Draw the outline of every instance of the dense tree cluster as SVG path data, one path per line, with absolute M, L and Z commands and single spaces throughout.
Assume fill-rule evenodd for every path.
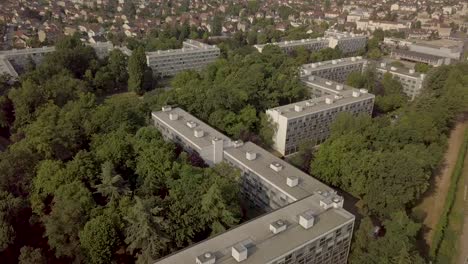
M 352 263 L 421 263 L 420 258 L 414 249 L 414 241 L 418 228 L 401 212 L 413 205 L 428 188 L 430 178 L 440 165 L 445 148 L 447 135 L 456 116 L 468 107 L 468 79 L 465 73 L 468 71 L 468 63 L 450 66 L 443 66 L 433 70 L 429 75 L 422 95 L 413 102 L 407 104 L 403 101 L 390 109 L 385 109 L 389 113 L 373 118 L 366 116 L 353 117 L 347 114 L 341 115 L 333 125 L 331 136 L 319 149 L 316 153 L 310 169 L 311 174 L 325 182 L 341 188 L 357 197 L 361 198 L 362 212 L 382 220 L 387 232 L 383 238 L 369 241 L 368 233 L 372 231 L 368 220 L 365 219 L 356 235 L 357 246 L 353 254 Z M 394 228 L 395 216 L 409 226 L 404 234 Z M 386 75 L 383 81 L 385 93 L 389 88 L 384 86 L 399 86 Z M 347 81 L 365 86 L 365 79 L 355 76 Z
M 176 76 L 172 82 L 173 89 L 161 97 L 162 103 L 177 104 L 189 112 L 206 121 L 216 128 L 235 138 L 258 141 L 255 135 L 259 135 L 265 144 L 271 141 L 272 130 L 263 113 L 266 109 L 293 102 L 305 98 L 307 94 L 306 88 L 301 84 L 297 75 L 297 65 L 294 60 L 288 57 L 276 46 L 267 46 L 262 53 L 254 52 L 246 56 L 235 55 L 226 59 L 222 59 L 211 65 L 201 72 L 184 72 Z
M 67 38 L 57 45 L 57 52 L 48 55 L 43 63 L 22 76 L 18 84 L 12 86 L 2 83 L 2 99 L 11 102 L 11 107 L 2 107 L 2 112 L 12 119 L 2 117 L 2 125 L 9 130 L 1 135 L 10 139 L 11 143 L 0 155 L 0 258 L 8 263 L 52 263 L 110 263 L 115 260 L 143 263 L 159 257 L 227 229 L 240 222 L 242 216 L 238 200 L 239 193 L 238 182 L 239 172 L 231 167 L 223 164 L 213 168 L 205 168 L 192 165 L 189 155 L 171 143 L 167 143 L 155 128 L 147 126 L 150 109 L 145 101 L 133 94 L 105 96 L 127 82 L 125 56 L 116 50 L 106 60 L 99 60 L 91 49 L 84 46 L 74 38 Z

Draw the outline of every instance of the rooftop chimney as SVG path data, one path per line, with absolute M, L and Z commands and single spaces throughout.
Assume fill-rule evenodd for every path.
M 203 254 L 196 257 L 196 263 L 199 264 L 214 264 L 216 261 L 216 257 L 211 252 L 207 252 Z
M 330 81 L 329 81 L 324 82 L 328 85 L 332 85 L 333 83 Z
M 342 88 L 345 87 L 341 84 L 337 84 L 336 86 L 336 90 L 340 91 L 344 89 Z
M 360 96 L 360 92 L 358 91 L 353 91 L 352 94 L 353 97 L 359 97 Z
M 305 229 L 307 229 L 311 228 L 314 224 L 315 218 L 315 214 L 313 210 L 308 210 L 298 215 L 299 220 L 299 224 Z
M 337 64 L 337 61 L 336 60 L 332 60 L 332 64 Z
M 386 67 L 386 63 L 384 62 L 383 62 L 379 65 L 382 67 Z
M 241 140 L 237 140 L 233 142 L 233 146 L 236 148 L 241 147 L 243 145 L 243 141 Z
M 169 119 L 173 121 L 177 120 L 179 116 L 178 115 L 177 113 L 171 113 L 173 112 L 169 113 Z
M 232 257 L 238 262 L 240 262 L 248 258 L 248 251 L 246 247 L 240 243 L 238 243 L 232 247 Z
M 412 74 L 416 73 L 415 72 L 415 70 L 413 69 L 409 69 L 409 73 Z
M 215 136 L 212 140 L 213 150 L 213 163 L 216 164 L 217 164 L 223 161 L 223 155 L 224 145 L 223 140 L 216 137 Z
M 296 176 L 288 176 L 287 179 L 287 184 L 289 187 L 293 187 L 297 186 L 299 182 L 299 178 Z
M 172 107 L 168 105 L 164 106 L 162 106 L 162 110 L 163 112 L 167 112 L 172 110 Z
M 332 104 L 333 103 L 333 99 L 331 98 L 327 98 L 329 97 L 325 98 L 325 103 L 328 104 Z
M 194 135 L 196 138 L 200 138 L 204 136 L 204 131 L 200 129 L 194 129 Z
M 282 220 L 278 220 L 269 224 L 271 225 L 269 226 L 270 230 L 273 234 L 277 234 L 285 230 L 286 230 L 287 226 L 285 222 Z
M 368 90 L 366 89 L 359 89 L 360 93 L 363 94 L 367 94 L 368 92 Z
M 283 167 L 280 163 L 276 162 L 274 162 L 270 164 L 270 168 L 277 172 L 281 171 Z
M 296 112 L 300 112 L 303 111 L 303 107 L 300 105 L 296 105 L 295 104 L 294 109 Z
M 185 124 L 190 128 L 195 128 L 197 125 L 197 123 L 193 121 L 189 121 Z
M 397 68 L 392 66 L 390 69 L 393 71 L 396 71 L 397 69 Z
M 251 161 L 256 159 L 256 153 L 251 151 L 247 151 L 246 154 L 246 159 L 250 160 Z

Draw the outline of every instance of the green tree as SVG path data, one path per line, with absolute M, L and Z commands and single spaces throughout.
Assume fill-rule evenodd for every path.
M 142 94 L 144 90 L 143 89 L 144 77 L 146 69 L 146 56 L 143 47 L 138 47 L 132 54 L 129 59 L 128 66 L 128 87 L 129 91 L 132 91 L 138 94 Z
M 165 223 L 161 215 L 161 209 L 155 200 L 142 200 L 136 196 L 135 203 L 130 209 L 128 213 L 124 218 L 127 223 L 127 226 L 125 230 L 125 241 L 128 245 L 127 249 L 132 254 L 139 250 L 138 259 L 138 263 L 146 263 L 151 260 L 159 258 L 167 249 L 167 243 L 169 242 L 163 230 L 165 229 Z
M 58 188 L 53 199 L 53 205 L 50 214 L 42 218 L 45 226 L 45 235 L 51 248 L 54 250 L 57 257 L 69 257 L 79 261 L 83 256 L 80 249 L 79 232 L 85 225 L 91 212 L 95 205 L 91 192 L 84 187 L 82 183 L 76 182 L 72 183 L 63 185 Z
M 124 179 L 119 174 L 115 175 L 115 171 L 111 162 L 105 162 L 102 166 L 101 180 L 101 184 L 96 185 L 97 192 L 107 197 L 108 201 L 112 204 L 120 199 L 123 195 L 127 195 L 131 193 L 131 191 L 127 185 Z
M 19 216 L 20 210 L 25 206 L 21 198 L 14 197 L 13 195 L 9 193 L 4 191 L 0 191 L 0 251 L 4 251 L 9 245 L 13 244 L 16 236 L 16 233 L 14 228 L 15 218 Z
M 429 65 L 424 63 L 416 63 L 414 67 L 415 71 L 418 72 L 422 73 L 426 73 L 433 67 Z
M 101 215 L 94 218 L 87 222 L 82 231 L 80 231 L 80 243 L 88 258 L 89 263 L 108 263 L 112 262 L 112 256 L 117 247 L 119 238 L 118 234 L 111 217 L 107 215 Z
M 28 246 L 23 246 L 20 251 L 20 255 L 18 259 L 18 263 L 21 264 L 46 264 L 47 260 L 43 253 L 41 249 L 37 248 L 33 248 Z

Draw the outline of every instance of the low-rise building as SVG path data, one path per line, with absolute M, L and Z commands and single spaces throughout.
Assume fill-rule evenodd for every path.
M 367 67 L 368 62 L 360 56 L 356 56 L 358 57 L 353 57 L 320 62 L 307 64 L 302 65 L 300 69 L 300 76 L 305 77 L 310 75 L 314 75 L 323 78 L 331 80 L 337 82 L 344 83 L 350 73 L 355 72 L 363 72 Z
M 172 50 L 160 50 L 153 52 L 146 52 L 147 64 L 152 70 L 154 75 L 162 77 L 167 76 L 173 76 L 178 73 L 185 70 L 198 70 L 215 61 L 220 56 L 220 48 L 206 44 L 193 40 L 183 41 L 183 48 Z
M 319 37 L 319 38 L 310 39 L 306 39 L 286 41 L 271 43 L 254 45 L 255 48 L 260 52 L 262 52 L 264 48 L 268 45 L 275 45 L 279 47 L 284 51 L 288 53 L 289 53 L 293 52 L 296 48 L 301 47 L 303 47 L 311 51 L 316 51 L 327 48 L 329 44 L 329 40 L 328 39 Z
M 405 49 L 395 49 L 391 51 L 391 57 L 395 59 L 401 60 L 405 60 L 415 62 L 419 62 L 431 65 L 432 66 L 437 67 L 446 64 L 450 64 L 450 59 L 448 58 L 443 57 L 431 54 L 424 53 L 420 52 L 412 51 Z
M 273 138 L 274 142 L 273 148 L 283 155 L 289 155 L 297 152 L 300 144 L 306 141 L 314 145 L 320 144 L 326 140 L 330 133 L 330 126 L 336 118 L 339 113 L 346 112 L 356 115 L 363 113 L 368 114 L 372 114 L 375 96 L 364 89 L 356 89 L 352 87 L 315 76 L 308 76 L 307 79 L 301 80 L 311 89 L 311 93 L 315 98 L 291 104 L 277 107 L 267 110 L 266 114 L 270 117 L 276 128 L 275 134 Z
M 403 87 L 403 92 L 412 100 L 421 93 L 423 86 L 423 82 L 426 76 L 426 75 L 422 73 L 418 73 L 413 69 L 409 69 L 387 65 L 388 64 L 381 62 L 376 68 L 378 76 L 382 77 L 386 73 L 390 73 L 395 79 L 399 80 Z

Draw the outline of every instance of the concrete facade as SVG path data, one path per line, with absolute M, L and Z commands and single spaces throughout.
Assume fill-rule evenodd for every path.
M 344 83 L 350 73 L 355 72 L 363 72 L 367 68 L 368 62 L 360 56 L 355 57 L 339 59 L 307 64 L 302 65 L 300 68 L 300 76 L 305 77 L 310 75 L 314 75 L 323 78 L 338 82 Z
M 379 77 L 382 77 L 384 73 L 389 73 L 402 84 L 403 88 L 403 92 L 412 100 L 422 92 L 423 86 L 423 82 L 426 76 L 425 74 L 415 72 L 414 69 L 405 69 L 387 65 L 386 63 L 380 63 L 376 68 Z
M 307 39 L 287 41 L 266 44 L 258 45 L 253 45 L 260 53 L 268 45 L 275 45 L 280 47 L 284 52 L 290 53 L 294 51 L 297 47 L 303 47 L 311 51 L 318 51 L 322 49 L 328 48 L 334 48 L 338 47 L 343 53 L 349 55 L 357 53 L 365 49 L 367 42 L 367 36 L 363 35 L 358 35 L 350 33 L 345 32 L 331 31 L 326 31 L 324 38 L 321 37 L 313 39 Z
M 346 264 L 349 251 L 355 217 L 343 208 L 344 199 L 331 188 L 251 142 L 234 141 L 183 110 L 166 106 L 160 111 L 152 113 L 152 119 L 156 128 L 161 132 L 165 139 L 177 142 L 188 152 L 195 151 L 211 166 L 221 162 L 225 162 L 239 169 L 241 173 L 241 193 L 250 203 L 268 211 L 264 215 L 223 233 L 175 253 L 155 262 L 160 264 L 173 263 L 273 263 L 277 264 L 294 263 L 313 263 Z
M 300 144 L 305 141 L 317 146 L 326 140 L 330 133 L 330 127 L 339 113 L 346 112 L 356 115 L 363 113 L 371 115 L 373 108 L 375 96 L 364 89 L 356 89 L 352 87 L 328 80 L 315 76 L 310 76 L 302 81 L 311 89 L 311 93 L 315 98 L 287 105 L 281 106 L 267 110 L 266 113 L 277 127 L 274 137 L 274 144 L 273 148 L 283 155 L 289 155 L 297 152 Z
M 208 45 L 194 40 L 183 41 L 183 48 L 174 50 L 168 50 L 152 52 L 146 52 L 147 64 L 152 70 L 154 75 L 162 77 L 169 76 L 173 76 L 178 73 L 185 70 L 198 70 L 215 61 L 220 56 L 220 50 L 215 46 Z

